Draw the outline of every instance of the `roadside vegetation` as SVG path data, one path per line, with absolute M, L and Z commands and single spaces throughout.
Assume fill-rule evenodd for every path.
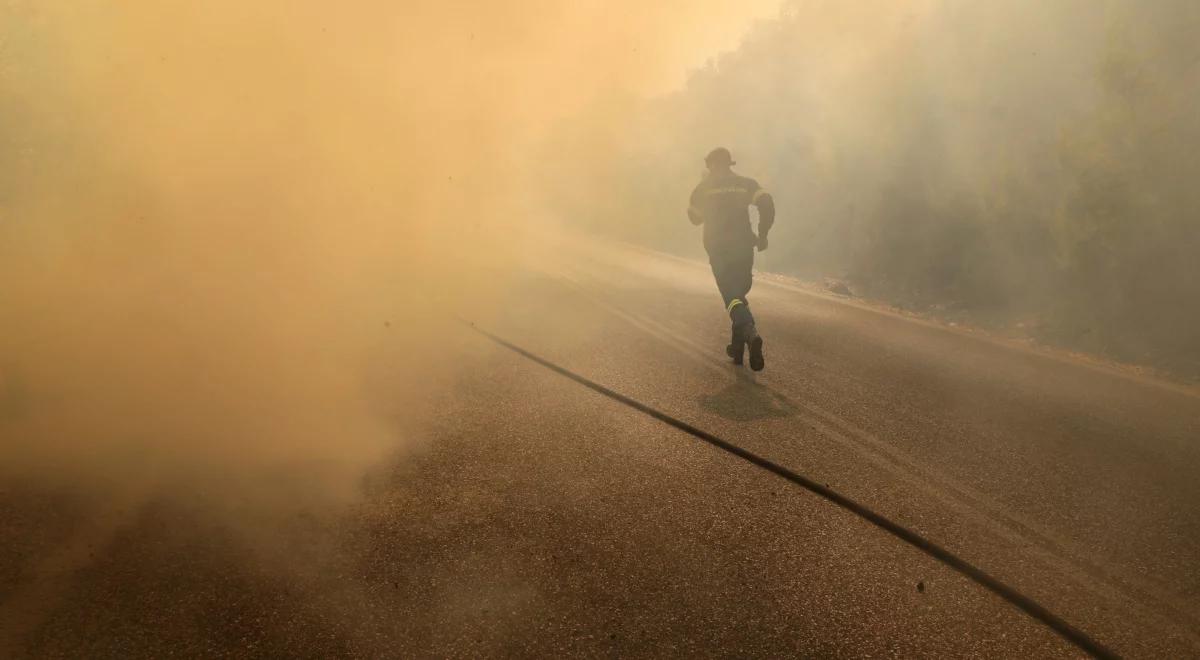
M 811 279 L 833 278 L 860 295 L 908 309 L 1009 330 L 1044 342 L 1200 378 L 1200 74 L 1200 5 L 1188 0 L 1135 0 L 974 3 L 949 2 L 865 3 L 816 0 L 790 2 L 778 19 L 759 24 L 737 50 L 715 57 L 676 93 L 646 102 L 629 101 L 626 123 L 577 123 L 560 129 L 553 148 L 564 160 L 552 176 L 586 185 L 555 185 L 557 210 L 594 229 L 676 252 L 696 254 L 699 240 L 684 218 L 685 197 L 700 174 L 702 155 L 716 144 L 731 148 L 743 171 L 773 190 L 780 213 L 765 262 L 770 270 Z M 570 153 L 597 153 L 605 144 L 608 157 L 571 165 Z

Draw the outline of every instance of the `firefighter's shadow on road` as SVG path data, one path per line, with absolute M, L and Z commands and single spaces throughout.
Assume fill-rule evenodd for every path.
M 753 376 L 739 368 L 734 380 L 718 392 L 701 396 L 699 402 L 702 408 L 731 421 L 748 422 L 762 419 L 791 417 L 796 414 L 795 408 L 788 400 L 764 385 L 757 383 Z

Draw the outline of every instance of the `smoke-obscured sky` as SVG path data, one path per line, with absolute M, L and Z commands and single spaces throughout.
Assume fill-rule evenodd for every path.
M 394 416 L 419 414 L 414 392 L 438 383 L 438 366 L 403 347 L 426 345 L 439 332 L 440 308 L 494 302 L 521 237 L 546 219 L 531 213 L 537 177 L 526 147 L 560 118 L 607 111 L 606 98 L 667 92 L 719 50 L 732 48 L 756 18 L 774 13 L 774 1 L 645 2 L 327 2 L 138 0 L 118 3 L 82 0 L 68 2 L 10 1 L 0 11 L 0 394 L 1 478 L 103 486 L 257 482 L 262 470 L 280 470 L 342 494 L 365 468 L 405 445 Z M 370 366 L 394 358 L 405 368 L 380 378 Z

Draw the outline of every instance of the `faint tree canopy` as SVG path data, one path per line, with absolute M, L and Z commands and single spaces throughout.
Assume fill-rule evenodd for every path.
M 559 128 L 558 146 L 609 142 L 611 158 L 558 167 L 563 184 L 552 188 L 559 208 L 582 225 L 673 251 L 697 254 L 697 238 L 683 219 L 684 201 L 701 170 L 701 157 L 715 144 L 731 146 L 743 171 L 773 189 L 780 210 L 767 267 L 808 277 L 830 276 L 849 280 L 854 291 L 916 309 L 968 317 L 974 322 L 1020 330 L 1038 339 L 1200 376 L 1200 188 L 1194 184 L 1200 174 L 1200 40 L 1200 5 L 1186 0 L 1116 1 L 847 3 L 830 0 L 793 0 L 776 20 L 760 22 L 737 50 L 714 57 L 677 92 L 639 105 L 629 125 L 568 124 Z M 605 194 L 579 194 L 597 184 Z

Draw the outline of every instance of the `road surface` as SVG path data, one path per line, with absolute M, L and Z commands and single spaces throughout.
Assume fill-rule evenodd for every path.
M 1051 627 L 959 571 L 848 509 L 501 346 L 465 325 L 450 324 L 442 349 L 464 365 L 449 391 L 430 392 L 434 416 L 419 427 L 425 442 L 376 474 L 361 501 L 335 515 L 296 516 L 267 548 L 244 542 L 241 532 L 175 498 L 99 505 L 56 490 L 8 483 L 0 497 L 0 638 L 15 657 L 297 656 L 520 656 L 1081 657 L 1087 653 Z M 706 265 L 626 246 L 573 247 L 512 279 L 504 313 L 468 321 L 578 375 L 814 481 L 952 553 L 1117 655 L 1132 657 L 1200 657 L 1200 399 L 1186 389 L 900 316 L 776 280 L 759 280 L 750 297 L 766 342 L 767 370 L 757 375 L 725 362 L 726 319 Z

